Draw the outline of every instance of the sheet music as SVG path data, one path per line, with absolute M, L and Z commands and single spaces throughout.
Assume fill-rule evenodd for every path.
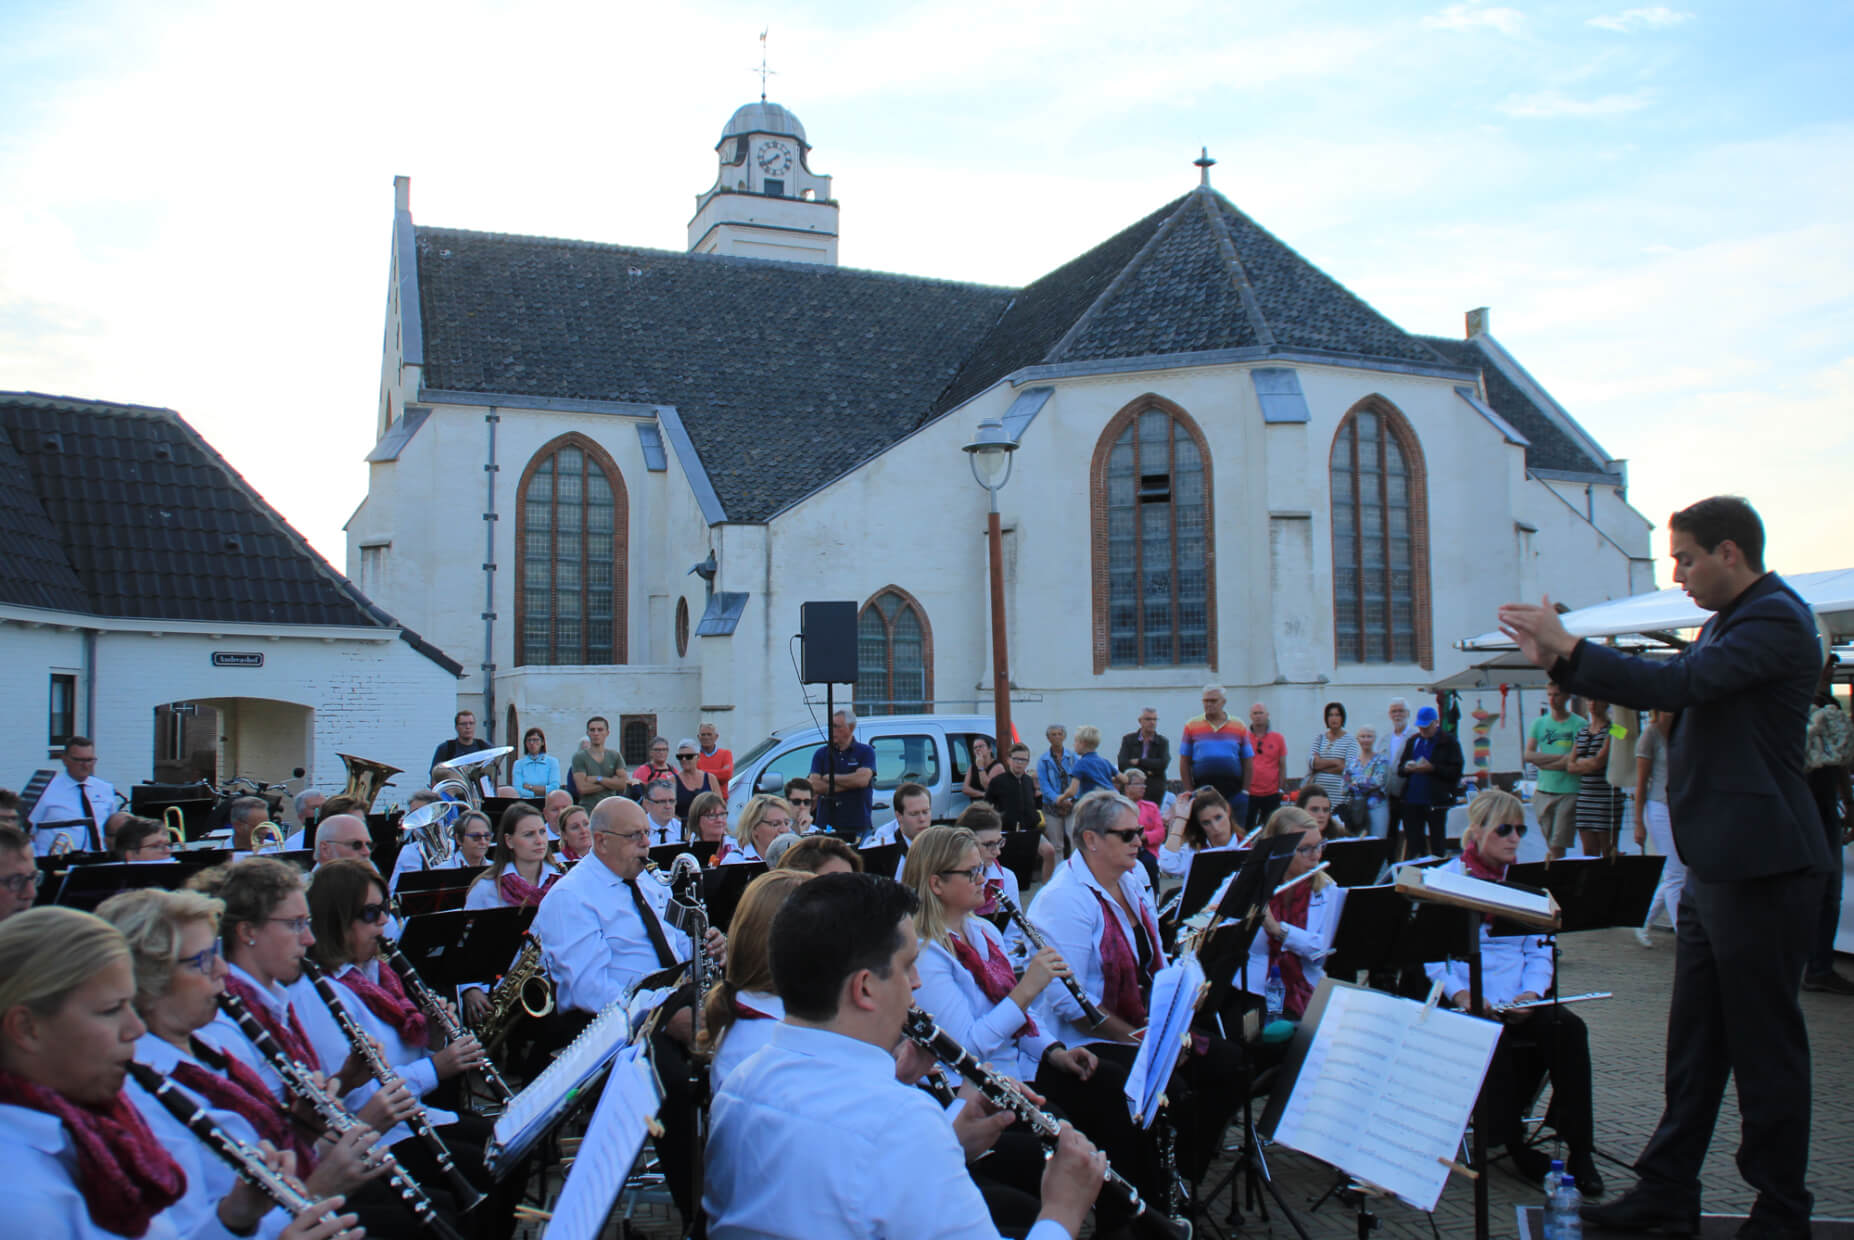
M 1432 1211 L 1449 1174 L 1441 1160 L 1454 1158 L 1499 1036 L 1500 1024 L 1366 989 L 1323 982 L 1329 992 L 1319 1025 L 1273 1139 L 1389 1191 L 1420 1210 Z
M 547 1228 L 549 1240 L 597 1240 L 616 1197 L 634 1163 L 648 1131 L 648 1122 L 656 1116 L 662 1101 L 660 1087 L 640 1044 L 628 1046 L 619 1054 L 563 1186 Z
M 1197 996 L 1204 983 L 1203 970 L 1194 955 L 1187 955 L 1159 972 L 1153 983 L 1147 1032 L 1138 1050 L 1124 1088 L 1131 1115 L 1144 1127 L 1150 1127 L 1159 1109 L 1159 1101 L 1168 1084 L 1194 1015 Z
M 1430 890 L 1441 891 L 1477 900 L 1488 904 L 1549 917 L 1551 910 L 1549 898 L 1465 875 L 1441 870 L 1424 870 L 1422 877 L 1423 885 Z

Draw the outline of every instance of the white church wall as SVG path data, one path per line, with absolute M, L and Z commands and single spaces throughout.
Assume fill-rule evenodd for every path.
M 1574 507 L 1562 484 L 1529 477 L 1516 497 L 1515 517 L 1538 528 L 1532 540 L 1535 551 L 1534 573 L 1529 583 L 1531 595 L 1543 594 L 1574 608 L 1635 594 L 1640 567 L 1631 557 L 1652 557 L 1654 553 L 1644 523 L 1637 522 L 1633 531 L 1618 523 L 1617 531 L 1629 540 L 1617 539 L 1584 517 L 1582 486 L 1576 487 Z
M 85 714 L 82 684 L 83 638 L 77 630 L 56 626 L 0 623 L 0 692 L 10 708 L 0 714 L 0 786 L 19 791 L 37 768 L 59 769 L 48 742 L 52 674 L 77 677 L 75 726 L 80 734 L 92 723 Z

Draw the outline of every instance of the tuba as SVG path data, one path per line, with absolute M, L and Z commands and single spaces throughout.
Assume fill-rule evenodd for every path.
M 342 753 L 337 755 L 343 762 L 347 770 L 347 782 L 341 794 L 361 802 L 363 816 L 371 810 L 374 801 L 393 775 L 401 773 L 403 768 Z

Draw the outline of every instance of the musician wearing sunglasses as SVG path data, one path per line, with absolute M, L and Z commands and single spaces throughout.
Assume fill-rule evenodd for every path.
M 1238 973 L 1236 983 L 1251 994 L 1264 995 L 1271 968 L 1279 968 L 1285 994 L 1283 1013 L 1289 1020 L 1299 1020 L 1324 974 L 1323 962 L 1331 949 L 1341 907 L 1341 891 L 1326 872 L 1319 872 L 1272 896 L 1266 905 L 1262 930 L 1252 941 L 1246 970 Z M 1262 839 L 1297 838 L 1296 848 L 1282 879 L 1286 883 L 1311 873 L 1321 862 L 1325 841 L 1313 816 L 1296 807 L 1286 806 L 1271 815 L 1262 833 Z
M 191 1136 L 164 1146 L 124 1091 L 125 1073 L 146 1027 L 135 1009 L 136 977 L 130 951 L 120 931 L 97 916 L 67 908 L 33 908 L 0 926 L 0 1164 L 7 1170 L 6 1214 L 9 1235 L 86 1240 L 127 1236 L 153 1240 L 223 1240 L 254 1235 L 272 1206 L 259 1192 L 238 1183 L 192 1218 L 178 1217 L 175 1207 L 203 1191 L 205 1148 Z M 281 1230 L 282 1240 L 334 1240 L 357 1222 L 352 1214 L 314 1222 L 341 1204 L 338 1198 L 318 1202 Z M 268 1165 L 280 1169 L 289 1161 L 272 1150 Z
M 1493 935 L 1485 923 L 1480 930 L 1483 1007 L 1480 1014 L 1504 1020 L 1504 1027 L 1482 1090 L 1490 1117 L 1489 1146 L 1505 1145 L 1510 1157 L 1507 1165 L 1525 1182 L 1536 1183 L 1549 1169 L 1550 1157 L 1524 1143 L 1523 1110 L 1541 1076 L 1548 1073 L 1552 1082 L 1551 1125 L 1569 1150 L 1566 1166 L 1586 1198 L 1600 1196 L 1605 1189 L 1593 1157 L 1594 1126 L 1590 1059 L 1586 1026 L 1569 1007 L 1539 1007 L 1501 1013 L 1503 1005 L 1534 1001 L 1550 993 L 1554 969 L 1551 943 L 1539 935 Z M 1469 806 L 1469 823 L 1463 832 L 1463 854 L 1440 868 L 1492 882 L 1503 882 L 1526 832 L 1524 808 L 1515 796 L 1497 788 L 1481 791 Z M 1468 962 L 1452 960 L 1425 966 L 1431 982 L 1440 980 L 1448 1003 L 1467 1010 L 1471 1000 Z

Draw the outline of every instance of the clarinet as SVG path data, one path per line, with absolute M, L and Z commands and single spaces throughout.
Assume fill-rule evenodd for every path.
M 319 1086 L 311 1070 L 288 1055 L 238 996 L 226 992 L 219 997 L 219 1008 L 236 1022 L 242 1032 L 280 1077 L 291 1094 L 311 1104 L 326 1131 L 339 1139 L 363 1124 Z M 388 1180 L 411 1213 L 442 1240 L 463 1240 L 438 1212 L 429 1197 L 386 1147 L 369 1151 L 373 1163 L 386 1166 Z
M 903 1034 L 972 1083 L 993 1107 L 1011 1110 L 1043 1143 L 1047 1154 L 1052 1153 L 1060 1134 L 1060 1123 L 1025 1097 L 1011 1081 L 981 1063 L 935 1023 L 932 1016 L 916 1006 L 910 1010 L 903 1027 Z M 1172 1240 L 1188 1240 L 1193 1232 L 1187 1220 L 1164 1217 L 1149 1209 L 1134 1186 L 1109 1167 L 1106 1172 L 1104 1187 L 1121 1197 L 1131 1214 L 1156 1236 Z
M 151 1095 L 211 1151 L 234 1169 L 239 1176 L 292 1216 L 298 1215 L 318 1205 L 299 1182 L 271 1168 L 258 1150 L 225 1132 L 203 1108 L 195 1106 L 171 1079 L 141 1063 L 129 1062 L 126 1071 L 137 1084 Z M 332 1212 L 324 1212 L 323 1219 L 330 1217 Z
M 469 1034 L 445 1003 L 423 980 L 393 940 L 383 939 L 386 964 L 396 972 L 416 1003 L 441 1030 L 447 1043 L 455 1042 Z M 485 1051 L 480 1072 L 498 1102 L 505 1106 L 515 1093 Z
M 352 1049 L 367 1066 L 372 1076 L 384 1086 L 397 1078 L 397 1074 L 371 1039 L 345 1007 L 333 989 L 333 984 L 322 967 L 309 957 L 303 957 L 302 968 L 311 979 L 318 996 L 341 1028 Z M 459 1212 L 467 1212 L 478 1204 L 484 1197 L 460 1172 L 448 1147 L 429 1120 L 426 1110 L 420 1105 L 406 1123 L 427 1148 L 446 1179 Z
M 999 906 L 1017 926 L 1035 950 L 1040 951 L 1048 946 L 1045 939 L 1019 907 L 1003 890 L 999 890 L 996 896 Z M 1088 997 L 1077 980 L 1071 974 L 1060 978 L 1081 1008 L 1088 1029 L 1097 1028 L 1106 1021 L 1106 1016 Z

